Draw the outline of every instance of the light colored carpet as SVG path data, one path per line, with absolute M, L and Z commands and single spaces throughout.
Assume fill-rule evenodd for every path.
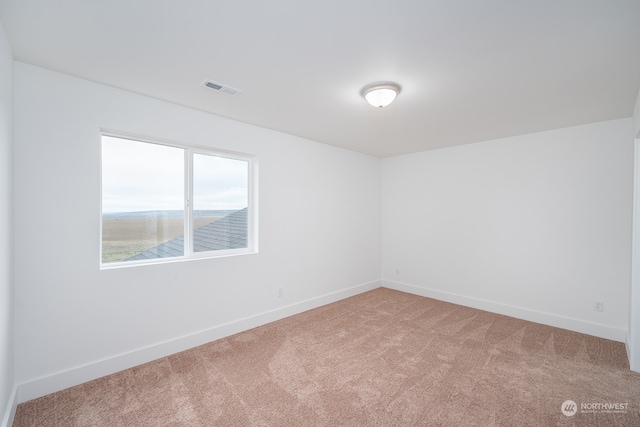
M 640 426 L 640 375 L 629 371 L 624 344 L 382 288 L 83 384 L 19 405 L 13 426 L 423 426 L 583 426 Z M 576 402 L 576 413 L 570 417 L 561 412 L 562 403 L 568 400 Z M 602 404 L 618 404 L 616 409 L 603 409 Z

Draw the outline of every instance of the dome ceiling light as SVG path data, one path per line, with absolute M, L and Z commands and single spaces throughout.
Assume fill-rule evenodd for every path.
M 379 83 L 374 83 L 367 86 L 361 91 L 362 95 L 370 105 L 380 108 L 387 106 L 395 99 L 401 88 L 398 84 L 389 82 L 377 82 Z

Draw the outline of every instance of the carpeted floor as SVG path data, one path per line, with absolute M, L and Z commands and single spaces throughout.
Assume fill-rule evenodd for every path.
M 19 405 L 13 426 L 412 426 L 640 426 L 640 374 L 629 371 L 624 344 L 382 288 L 77 386 Z

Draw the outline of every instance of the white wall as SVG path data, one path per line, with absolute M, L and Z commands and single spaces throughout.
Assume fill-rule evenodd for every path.
M 631 288 L 629 294 L 629 320 L 627 342 L 627 348 L 630 366 L 630 369 L 640 373 L 640 166 L 640 139 L 635 139 L 634 188 L 633 229 L 632 272 Z
M 629 331 L 627 341 L 630 365 L 631 369 L 640 373 L 640 91 L 636 99 L 633 117 L 634 127 L 635 147 L 635 160 L 634 169 L 635 173 L 634 186 L 634 208 L 633 253 L 632 278 L 629 302 L 630 311 L 629 320 Z
M 15 68 L 15 207 L 15 270 L 16 378 L 20 402 L 278 318 L 380 286 L 380 159 L 222 118 L 17 62 Z M 259 157 L 259 179 L 260 254 L 99 271 L 100 128 L 254 154 Z M 277 298 L 277 287 L 284 287 L 284 298 Z
M 387 286 L 624 342 L 628 324 L 631 245 L 633 162 L 633 125 L 631 119 L 623 119 L 385 159 L 382 164 L 382 281 Z M 604 312 L 593 311 L 595 299 L 604 301 Z
M 13 408 L 14 366 L 13 303 L 13 239 L 12 220 L 13 216 L 12 185 L 13 180 L 12 175 L 13 140 L 12 132 L 13 116 L 12 112 L 13 94 L 13 57 L 3 28 L 0 23 L 0 234 L 1 238 L 0 243 L 0 412 L 0 425 L 9 424 Z
M 634 137 L 639 138 L 640 138 L 640 92 L 639 92 L 636 99 L 633 115 L 634 129 Z

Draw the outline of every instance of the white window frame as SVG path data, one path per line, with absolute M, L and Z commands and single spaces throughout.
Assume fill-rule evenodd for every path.
M 121 261 L 104 263 L 102 259 L 103 244 L 102 239 L 103 218 L 102 203 L 102 154 L 100 158 L 100 207 L 99 211 L 100 225 L 99 245 L 100 249 L 100 269 L 110 269 L 155 264 L 161 264 L 201 259 L 206 259 L 258 253 L 257 227 L 258 223 L 257 210 L 258 190 L 258 161 L 257 156 L 243 153 L 208 147 L 181 143 L 102 129 L 100 133 L 100 146 L 102 151 L 102 136 L 111 137 L 146 143 L 184 149 L 184 208 L 185 213 L 184 224 L 184 255 L 181 256 L 143 260 Z M 247 248 L 228 249 L 194 252 L 193 247 L 193 224 L 194 216 L 192 207 L 193 193 L 193 160 L 194 154 L 201 154 L 243 161 L 248 163 L 248 181 L 247 236 Z

